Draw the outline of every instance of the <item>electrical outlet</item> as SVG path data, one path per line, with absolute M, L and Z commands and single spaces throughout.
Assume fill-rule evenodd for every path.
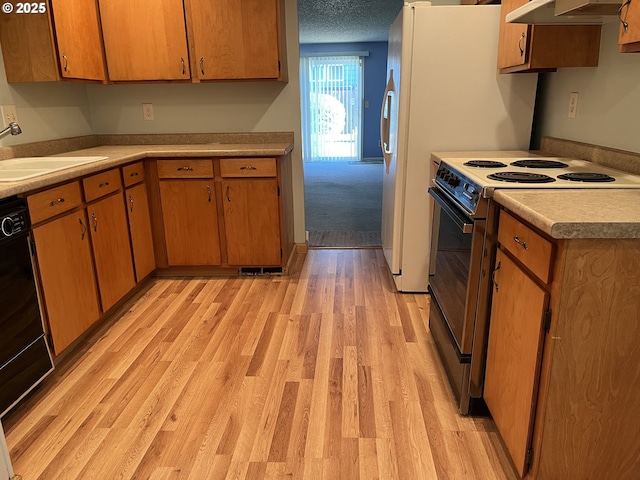
M 16 109 L 15 105 L 2 105 L 0 108 L 2 116 L 3 124 L 5 128 L 9 126 L 9 124 L 15 122 L 16 124 L 18 120 L 17 117 Z
M 571 118 L 576 118 L 578 102 L 578 96 L 579 96 L 578 92 L 571 92 L 570 97 L 569 104 L 568 117 Z
M 143 110 L 143 118 L 145 121 L 149 121 L 154 120 L 154 117 L 153 104 L 149 103 L 144 103 L 142 104 Z

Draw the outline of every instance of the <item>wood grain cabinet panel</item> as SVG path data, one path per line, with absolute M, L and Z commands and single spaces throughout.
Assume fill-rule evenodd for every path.
M 619 38 L 620 51 L 624 53 L 635 52 L 640 52 L 640 0 L 630 0 L 628 1 L 622 1 L 623 5 L 620 14 L 621 23 L 620 27 Z
M 194 179 L 190 180 L 160 180 L 160 195 L 168 264 L 170 266 L 187 266 L 200 265 L 205 266 L 219 265 L 221 261 L 220 246 L 214 186 L 213 179 Z
M 253 179 L 225 179 L 222 183 L 223 193 L 224 215 L 228 260 L 229 265 L 250 266 L 276 266 L 282 263 L 281 250 L 279 194 L 278 181 L 274 178 L 257 178 Z
M 183 0 L 100 0 L 99 4 L 105 49 L 110 81 L 177 80 L 188 80 L 190 76 Z
M 35 224 L 53 217 L 57 215 L 73 209 L 82 205 L 82 196 L 79 181 L 75 181 L 37 193 L 28 196 L 27 200 L 31 222 Z
M 193 50 L 196 63 L 196 75 L 199 80 L 260 79 L 279 79 L 281 75 L 283 45 L 281 45 L 280 0 L 221 0 L 206 2 L 195 0 L 186 0 L 185 4 L 190 21 L 190 33 L 193 40 Z
M 122 167 L 123 181 L 125 188 L 135 184 L 145 181 L 145 177 L 144 162 L 141 161 Z
M 22 3 L 30 9 L 44 7 L 46 11 L 39 13 L 17 13 L 17 2 L 14 2 L 14 13 L 0 15 L 0 39 L 8 82 L 26 82 L 55 81 L 63 79 L 78 79 L 105 82 L 105 71 L 102 41 L 97 11 L 96 0 L 77 0 L 73 1 L 51 0 L 51 3 Z
M 105 198 L 87 207 L 87 212 L 95 262 L 96 272 L 103 312 L 105 312 L 134 287 L 135 283 L 129 236 L 128 224 L 122 194 L 117 194 Z
M 543 316 L 548 304 L 548 293 L 531 280 L 509 256 L 499 249 L 496 258 L 496 269 L 494 277 L 493 298 L 489 335 L 484 394 L 484 398 L 519 474 L 523 476 L 527 469 L 526 454 L 531 445 L 532 433 L 543 340 Z
M 506 23 L 505 18 L 507 14 L 528 2 L 528 0 L 502 0 L 501 5 L 501 19 L 499 36 L 498 59 L 498 66 L 500 73 L 552 71 L 558 68 L 569 67 L 594 67 L 598 65 L 601 29 L 600 25 L 531 25 Z
M 81 210 L 64 216 L 33 229 L 37 262 L 46 313 L 55 353 L 59 354 L 97 320 L 100 315 L 97 290 L 92 262 L 91 249 L 85 212 Z
M 155 255 L 148 199 L 146 183 L 139 183 L 125 191 L 128 218 L 133 254 L 134 265 L 137 283 L 147 276 L 156 268 Z

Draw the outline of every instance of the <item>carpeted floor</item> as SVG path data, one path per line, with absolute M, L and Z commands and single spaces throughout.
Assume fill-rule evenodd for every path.
M 310 233 L 309 245 L 317 247 L 375 247 L 381 245 L 380 235 L 381 225 L 383 163 L 321 162 L 306 162 L 304 166 L 305 192 L 305 207 L 306 229 Z

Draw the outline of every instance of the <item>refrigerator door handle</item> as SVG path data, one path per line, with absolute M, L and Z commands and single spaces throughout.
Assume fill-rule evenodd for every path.
M 389 174 L 392 154 L 390 147 L 390 134 L 391 112 L 391 103 L 395 87 L 393 79 L 393 69 L 390 69 L 389 74 L 389 79 L 385 90 L 381 112 L 380 129 L 380 133 L 381 143 L 385 165 L 386 165 L 386 173 Z

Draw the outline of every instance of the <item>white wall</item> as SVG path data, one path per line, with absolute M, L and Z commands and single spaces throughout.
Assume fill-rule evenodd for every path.
M 68 137 L 87 135 L 92 133 L 91 114 L 85 85 L 77 83 L 51 82 L 39 83 L 19 83 L 7 84 L 6 75 L 0 51 L 0 105 L 15 105 L 19 124 L 23 132 L 20 136 L 8 136 L 0 141 L 0 145 L 10 145 Z
M 618 33 L 618 22 L 613 18 L 603 26 L 600 53 L 599 66 L 594 68 L 560 69 L 556 73 L 546 74 L 541 93 L 542 105 L 539 118 L 538 129 L 541 134 L 636 152 L 640 152 L 640 53 L 618 53 L 617 39 Z M 576 119 L 567 118 L 570 92 L 580 92 Z

